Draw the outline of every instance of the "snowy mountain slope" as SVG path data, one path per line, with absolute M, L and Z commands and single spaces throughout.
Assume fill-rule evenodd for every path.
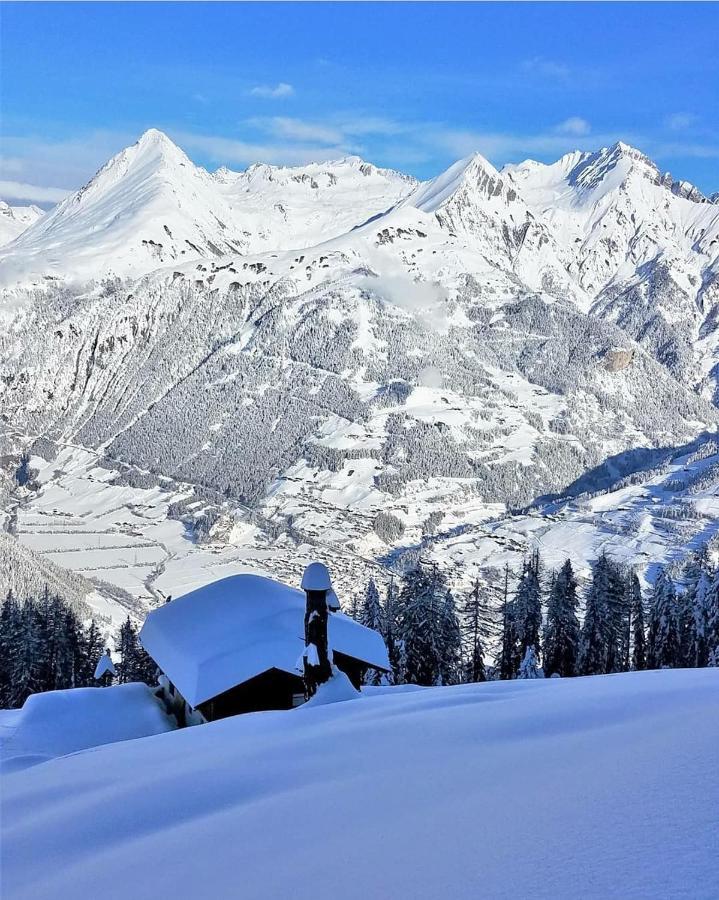
M 52 594 L 59 594 L 82 616 L 95 617 L 102 626 L 117 626 L 127 615 L 129 610 L 121 605 L 110 593 L 100 590 L 83 576 L 70 568 L 65 568 L 36 552 L 24 542 L 0 529 L 0 602 L 11 590 L 15 597 L 22 599 L 29 597 L 41 598 L 46 589 Z
M 224 252 L 240 252 L 246 245 L 246 240 L 208 173 L 196 166 L 161 131 L 149 130 L 135 144 L 113 157 L 84 188 L 64 200 L 50 213 L 22 235 L 9 252 L 2 256 L 2 266 L 10 279 L 34 276 L 58 275 L 86 278 L 136 274 L 189 257 L 220 255 Z
M 60 900 L 101 893 L 107 898 L 234 896 L 240 882 L 243 896 L 256 900 L 289 896 L 302 900 L 341 893 L 350 900 L 369 897 L 455 898 L 532 896 L 541 898 L 680 897 L 712 898 L 719 890 L 716 826 L 719 673 L 717 669 L 655 671 L 583 678 L 503 682 L 412 690 L 393 688 L 335 704 L 239 716 L 203 726 L 93 748 L 6 775 L 3 787 L 3 877 L 7 900 L 42 897 Z M 298 815 L 322 826 L 298 828 Z M 527 809 L 541 811 L 542 828 Z
M 550 166 L 530 161 L 503 169 L 503 173 L 537 216 L 571 254 L 570 273 L 593 298 L 593 313 L 620 325 L 681 378 L 694 385 L 707 384 L 708 393 L 714 390 L 717 349 L 716 319 L 719 300 L 719 209 L 696 192 L 660 173 L 656 165 L 639 151 L 620 142 L 594 153 L 570 153 Z
M 462 235 L 473 243 L 476 250 L 490 260 L 511 270 L 529 289 L 570 296 L 580 307 L 587 308 L 590 300 L 566 272 L 570 258 L 565 249 L 556 242 L 552 233 L 532 212 L 511 182 L 478 153 L 456 163 L 431 182 L 418 186 L 412 194 L 400 204 L 434 216 L 441 227 L 453 235 Z
M 136 143 L 117 154 L 87 184 L 24 233 L 8 253 L 0 253 L 0 273 L 5 284 L 56 277 L 85 280 L 138 275 L 190 259 L 209 259 L 256 250 L 302 247 L 341 233 L 390 207 L 416 184 L 410 177 L 369 165 L 354 157 L 332 163 L 287 169 L 257 165 L 240 174 L 224 169 L 212 175 L 196 165 L 163 133 L 151 128 Z
M 44 215 L 44 211 L 35 205 L 23 206 L 12 206 L 0 199 L 0 246 L 10 243 L 31 225 Z
M 598 295 L 611 280 L 624 280 L 645 264 L 653 262 L 659 254 L 681 254 L 690 259 L 695 258 L 699 272 L 719 257 L 719 211 L 713 205 L 676 194 L 665 182 L 655 164 L 638 150 L 620 142 L 594 153 L 573 152 L 550 166 L 528 161 L 519 165 L 505 167 L 503 174 L 535 213 L 573 254 L 573 273 L 592 295 Z
M 411 230 L 405 209 L 338 240 L 296 255 L 237 258 L 198 273 L 195 265 L 146 280 L 127 295 L 124 288 L 80 297 L 72 307 L 46 298 L 7 338 L 6 369 L 17 374 L 1 387 L 8 415 L 22 431 L 47 433 L 90 446 L 106 445 L 111 455 L 182 480 L 197 481 L 251 503 L 257 501 L 273 478 L 302 456 L 302 447 L 332 414 L 361 424 L 383 402 L 403 420 L 402 402 L 393 399 L 391 384 L 399 380 L 405 393 L 435 377 L 470 408 L 459 429 L 445 428 L 434 410 L 426 415 L 434 444 L 429 463 L 420 458 L 428 452 L 426 437 L 399 429 L 393 438 L 384 430 L 382 464 L 395 491 L 409 479 L 443 473 L 475 481 L 484 500 L 525 503 L 540 493 L 561 488 L 604 457 L 640 443 L 650 447 L 685 442 L 716 419 L 716 413 L 616 330 L 584 315 L 573 304 L 518 289 L 514 275 L 495 267 L 479 282 L 488 264 L 434 222 Z M 521 405 L 502 377 L 492 377 L 489 368 L 523 377 L 539 388 L 564 397 L 568 419 L 551 426 L 551 415 L 526 428 L 537 413 Z M 493 484 L 486 464 L 506 472 L 528 467 L 516 490 Z M 501 447 L 515 427 L 525 428 L 526 447 L 518 462 Z M 627 365 L 614 366 L 612 353 L 624 345 Z M 453 261 L 464 268 L 452 279 L 444 273 Z M 410 460 L 398 469 L 391 454 Z M 407 440 L 425 445 L 418 456 Z M 46 347 L 48 330 L 55 335 L 50 349 Z
M 378 168 L 354 156 L 331 162 L 293 167 L 285 167 L 257 164 L 242 172 L 220 169 L 214 174 L 224 197 L 238 217 L 253 224 L 247 239 L 252 252 L 308 247 L 341 235 L 371 218 L 385 212 L 413 189 L 417 183 L 414 178 L 392 170 Z

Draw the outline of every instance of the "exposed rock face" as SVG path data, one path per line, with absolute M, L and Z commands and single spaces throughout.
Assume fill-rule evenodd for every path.
M 632 349 L 615 348 L 607 351 L 603 359 L 605 369 L 610 372 L 616 372 L 625 369 L 632 363 L 634 352 Z

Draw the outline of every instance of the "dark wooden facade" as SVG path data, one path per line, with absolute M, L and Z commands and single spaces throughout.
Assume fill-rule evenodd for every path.
M 304 699 L 304 682 L 300 675 L 293 675 L 278 669 L 272 668 L 244 682 L 201 704 L 198 709 L 207 722 L 239 714 L 267 710 L 287 710 L 301 704 Z M 358 660 L 335 651 L 333 655 L 336 666 L 347 675 L 354 686 L 359 690 L 367 665 Z

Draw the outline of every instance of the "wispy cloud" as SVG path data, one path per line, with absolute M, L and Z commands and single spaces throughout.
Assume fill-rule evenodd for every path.
M 522 61 L 520 65 L 521 71 L 548 79 L 565 80 L 569 78 L 571 72 L 569 66 L 561 61 L 549 59 L 540 56 L 536 56 Z
M 281 82 L 275 85 L 256 85 L 250 89 L 249 94 L 252 96 L 269 99 L 279 99 L 288 97 L 294 95 L 295 91 L 294 87 L 290 83 Z
M 697 123 L 698 118 L 695 114 L 687 112 L 676 112 L 666 117 L 664 121 L 664 126 L 673 131 L 684 131 L 690 128 Z
M 590 124 L 586 119 L 575 116 L 567 119 L 557 125 L 554 130 L 560 134 L 583 136 L 589 134 L 591 130 Z
M 271 135 L 293 141 L 308 141 L 326 144 L 340 144 L 344 142 L 345 134 L 342 129 L 330 125 L 311 122 L 297 118 L 283 117 L 256 117 L 248 120 L 247 124 L 264 132 Z
M 346 148 L 342 146 L 286 142 L 255 142 L 217 136 L 185 132 L 173 132 L 172 136 L 183 148 L 203 155 L 216 164 L 229 164 L 245 166 L 257 162 L 263 162 L 281 165 L 301 165 L 313 161 L 321 162 L 346 156 Z
M 69 191 L 60 188 L 44 187 L 17 181 L 7 180 L 0 180 L 0 197 L 5 200 L 20 200 L 40 204 L 53 204 L 59 202 L 67 196 Z
M 39 203 L 50 203 L 62 199 L 62 195 L 81 186 L 112 156 L 124 147 L 134 143 L 138 137 L 138 132 L 89 131 L 72 138 L 55 139 L 37 135 L 19 136 L 7 133 L 3 134 L 2 145 L 3 154 L 0 158 L 0 170 L 6 178 L 0 191 L 0 199 L 11 199 L 25 199 Z

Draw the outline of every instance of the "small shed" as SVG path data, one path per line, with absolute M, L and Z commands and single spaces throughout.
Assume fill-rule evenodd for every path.
M 301 661 L 305 646 L 306 593 L 266 577 L 252 574 L 243 574 L 226 578 L 200 588 L 150 612 L 140 633 L 141 643 L 170 682 L 171 690 L 209 721 L 245 712 L 275 709 L 289 709 L 304 702 L 304 686 L 301 670 Z M 331 611 L 328 620 L 328 641 L 334 663 L 359 688 L 364 672 L 369 668 L 390 671 L 386 645 L 379 633 L 360 624 L 338 611 Z

